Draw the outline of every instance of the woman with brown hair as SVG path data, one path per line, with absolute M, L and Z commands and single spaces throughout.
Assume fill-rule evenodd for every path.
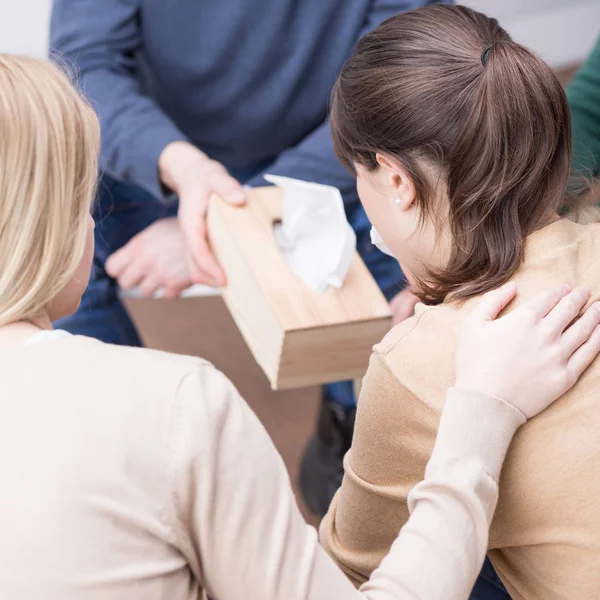
M 337 81 L 332 100 L 332 128 L 337 155 L 357 176 L 358 194 L 375 229 L 373 234 L 398 260 L 421 301 L 414 317 L 393 329 L 374 351 L 362 389 L 352 447 L 345 461 L 345 479 L 321 527 L 321 541 L 356 583 L 364 580 L 380 562 L 398 530 L 408 518 L 407 496 L 422 475 L 430 455 L 443 405 L 442 391 L 454 380 L 454 355 L 461 324 L 480 295 L 512 278 L 518 283 L 522 302 L 554 281 L 587 286 L 592 290 L 590 302 L 600 298 L 600 226 L 580 225 L 559 216 L 567 207 L 576 211 L 578 202 L 567 190 L 571 161 L 570 117 L 565 93 L 551 69 L 528 49 L 514 42 L 495 20 L 462 6 L 432 6 L 391 18 L 361 40 Z M 513 598 L 574 599 L 597 597 L 600 586 L 600 510 L 596 501 L 600 491 L 600 405 L 600 364 L 595 364 L 561 401 L 519 430 L 503 470 L 500 501 L 490 535 L 490 558 Z

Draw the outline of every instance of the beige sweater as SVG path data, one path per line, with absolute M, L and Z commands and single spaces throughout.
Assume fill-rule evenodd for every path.
M 461 324 L 476 300 L 460 306 L 418 307 L 416 317 L 396 327 L 375 350 L 361 393 L 352 450 L 345 460 L 345 479 L 321 527 L 322 544 L 356 582 L 363 582 L 386 554 L 399 529 L 408 519 L 407 499 L 411 489 L 420 481 L 434 443 L 446 388 L 454 381 L 454 355 Z M 507 457 L 500 484 L 500 499 L 490 536 L 491 560 L 514 600 L 588 600 L 600 597 L 600 361 L 596 361 L 569 393 L 519 431 Z M 588 286 L 592 291 L 590 302 L 600 300 L 600 225 L 581 226 L 561 220 L 531 236 L 527 243 L 525 261 L 515 278 L 519 288 L 518 302 L 525 301 L 554 282 Z
M 196 359 L 137 349 L 108 346 L 88 338 L 68 337 L 0 351 L 0 598 L 10 600 L 195 600 L 206 591 L 217 600 L 388 600 L 465 597 L 480 568 L 486 545 L 488 525 L 497 499 L 497 476 L 512 434 L 525 418 L 503 401 L 466 392 L 451 392 L 437 453 L 429 468 L 428 480 L 417 487 L 409 500 L 414 509 L 411 522 L 371 581 L 358 592 L 318 544 L 316 532 L 304 522 L 294 500 L 285 467 L 262 426 L 228 380 L 208 364 Z M 461 436 L 453 433 L 463 425 Z

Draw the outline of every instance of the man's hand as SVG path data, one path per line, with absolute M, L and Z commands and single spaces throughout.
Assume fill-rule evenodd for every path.
M 392 326 L 395 326 L 401 322 L 411 317 L 414 313 L 414 309 L 419 300 L 410 290 L 411 289 L 407 287 L 396 295 L 390 302 L 390 306 L 392 311 Z
M 240 183 L 228 174 L 225 168 L 218 162 L 210 159 L 202 152 L 187 142 L 178 141 L 170 144 L 164 149 L 159 158 L 159 169 L 161 180 L 179 196 L 179 208 L 178 217 L 184 240 L 187 265 L 193 282 L 206 284 L 216 287 L 223 287 L 226 283 L 225 275 L 216 260 L 209 246 L 206 221 L 209 199 L 213 194 L 217 194 L 226 201 L 236 205 L 243 205 L 246 200 L 246 195 Z
M 176 217 L 158 220 L 134 237 L 124 246 L 109 257 L 105 266 L 107 273 L 118 281 L 120 288 L 127 289 L 138 287 L 142 296 L 151 297 L 159 288 L 163 289 L 164 297 L 170 299 L 177 298 L 181 292 L 192 284 L 186 261 L 184 244 L 180 227 Z

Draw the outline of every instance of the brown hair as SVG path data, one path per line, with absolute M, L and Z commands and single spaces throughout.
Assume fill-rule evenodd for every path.
M 499 286 L 511 277 L 522 261 L 525 236 L 548 223 L 550 217 L 569 199 L 567 189 L 571 159 L 570 116 L 565 92 L 550 67 L 528 49 L 514 42 L 496 20 L 462 6 L 435 5 L 394 16 L 360 40 L 355 54 L 346 63 L 333 90 L 331 123 L 335 149 L 341 161 L 352 171 L 356 163 L 371 171 L 377 169 L 376 152 L 397 160 L 412 176 L 423 218 L 434 215 L 432 184 L 425 175 L 424 162 L 439 168 L 449 195 L 449 223 L 452 245 L 448 264 L 419 281 L 415 290 L 426 303 L 439 303 L 451 294 L 453 299 L 469 298 Z

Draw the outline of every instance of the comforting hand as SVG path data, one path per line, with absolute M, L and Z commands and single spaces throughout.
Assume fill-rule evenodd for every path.
M 390 307 L 392 311 L 392 325 L 393 327 L 397 325 L 401 322 L 413 316 L 415 307 L 419 300 L 410 290 L 411 289 L 407 287 L 391 299 L 390 303 Z
M 515 296 L 517 289 L 513 282 L 497 290 L 484 295 L 479 304 L 465 321 L 456 356 L 456 387 L 475 390 L 502 398 L 519 409 L 529 418 L 539 413 L 571 388 L 600 351 L 600 303 L 594 303 L 574 322 L 589 298 L 590 291 L 582 287 L 569 291 L 568 286 L 560 286 L 545 292 L 500 318 L 496 318 Z
M 246 195 L 240 183 L 230 176 L 225 168 L 218 162 L 210 159 L 196 148 L 187 142 L 173 142 L 164 149 L 159 159 L 159 169 L 162 181 L 179 196 L 179 207 L 178 218 L 183 235 L 187 263 L 193 282 L 206 284 L 222 288 L 226 283 L 225 275 L 212 253 L 208 243 L 206 219 L 210 197 L 214 194 L 233 204 L 240 205 L 245 203 Z
M 105 266 L 107 273 L 118 281 L 119 286 L 124 289 L 139 288 L 141 295 L 151 297 L 159 288 L 163 288 L 164 298 L 177 298 L 181 292 L 192 284 L 189 274 L 185 256 L 185 250 L 181 231 L 177 219 L 173 217 L 157 221 L 135 236 L 123 247 L 109 257 Z

